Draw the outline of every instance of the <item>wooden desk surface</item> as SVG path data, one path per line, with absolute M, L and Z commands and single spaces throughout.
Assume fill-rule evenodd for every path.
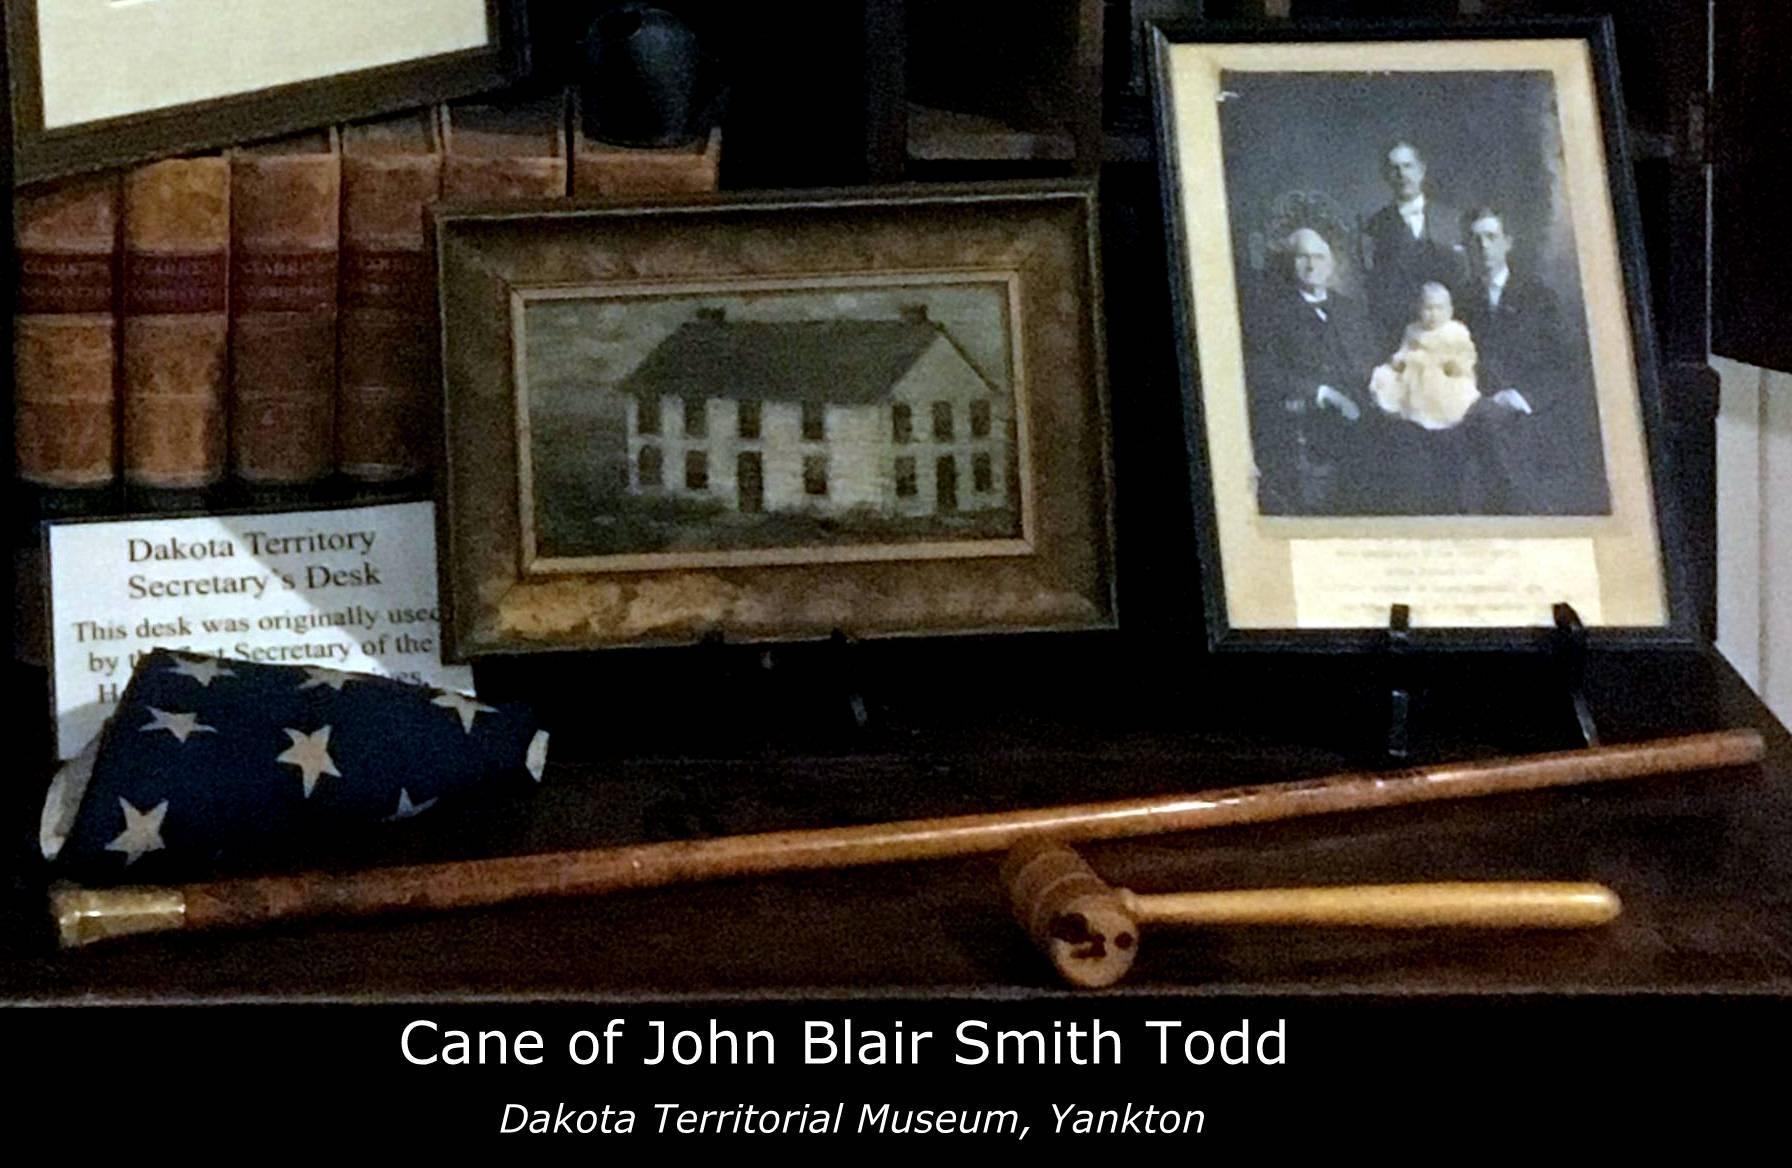
M 1711 656 L 1628 654 L 1593 659 L 1588 682 L 1608 742 L 1739 725 L 1764 729 L 1770 754 L 1764 768 L 1374 812 L 1090 846 L 1086 854 L 1108 879 L 1142 891 L 1411 880 L 1594 879 L 1619 891 L 1626 911 L 1613 926 L 1589 932 L 1468 935 L 1268 929 L 1150 935 L 1122 993 L 1164 995 L 1792 995 L 1792 741 L 1726 665 Z M 8 878 L 0 911 L 0 999 L 11 1002 L 637 999 L 670 995 L 722 998 L 821 995 L 1048 994 L 1060 988 L 1010 919 L 991 858 L 724 882 L 580 902 L 552 902 L 437 916 L 293 925 L 242 935 L 145 937 L 66 954 L 54 951 L 41 896 L 49 875 L 29 854 L 42 775 L 8 795 Z M 538 794 L 520 803 L 447 812 L 396 850 L 335 863 L 403 862 L 994 809 L 1271 781 L 1351 769 L 1374 743 L 1381 690 L 1336 688 L 1337 666 L 1312 676 L 1271 661 L 1216 661 L 1183 686 L 1077 676 L 1082 695 L 1056 709 L 1021 712 L 997 702 L 954 718 L 882 725 L 802 754 L 774 748 L 732 757 L 602 756 L 603 734 L 564 710 L 545 711 L 578 760 L 555 762 Z M 1479 665 L 1476 687 L 1446 687 L 1420 709 L 1418 762 L 1560 746 L 1533 729 L 1565 714 L 1559 694 Z

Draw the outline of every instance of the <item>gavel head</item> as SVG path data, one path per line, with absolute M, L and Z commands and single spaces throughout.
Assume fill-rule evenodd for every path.
M 1004 861 L 1001 875 L 1017 919 L 1069 983 L 1080 987 L 1095 988 L 1113 985 L 1125 975 L 1136 957 L 1140 936 L 1137 923 L 1119 891 L 1109 886 L 1069 847 L 1048 839 L 1030 838 L 1015 846 Z

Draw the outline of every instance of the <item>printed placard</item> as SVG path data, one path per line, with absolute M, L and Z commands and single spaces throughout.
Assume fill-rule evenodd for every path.
M 471 670 L 441 664 L 433 504 L 407 503 L 352 509 L 52 525 L 48 535 L 55 707 L 59 758 L 72 758 L 96 735 L 116 703 L 138 657 L 158 646 L 235 659 L 378 674 L 471 692 Z
M 1414 627 L 1523 627 L 1551 625 L 1555 602 L 1570 602 L 1586 623 L 1602 621 L 1600 576 L 1593 539 L 1537 539 L 1421 540 L 1409 539 L 1315 539 L 1291 541 L 1290 550 L 1299 628 L 1357 628 L 1385 626 L 1392 603 L 1409 604 Z

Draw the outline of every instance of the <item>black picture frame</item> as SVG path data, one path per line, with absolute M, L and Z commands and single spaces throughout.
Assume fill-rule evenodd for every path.
M 1303 69 L 1361 78 L 1404 75 L 1390 63 L 1429 45 L 1431 71 L 1455 70 L 1437 62 L 1460 52 L 1462 74 L 1501 73 L 1486 64 L 1499 42 L 1556 45 L 1584 57 L 1583 107 L 1590 101 L 1594 128 L 1559 140 L 1564 157 L 1601 174 L 1604 198 L 1578 202 L 1599 205 L 1600 240 L 1569 237 L 1575 277 L 1592 269 L 1607 297 L 1582 296 L 1580 313 L 1563 314 L 1580 336 L 1598 335 L 1588 345 L 1585 370 L 1611 511 L 1585 518 L 1595 564 L 1605 562 L 1606 544 L 1597 541 L 1618 536 L 1654 541 L 1647 557 L 1656 604 L 1623 604 L 1623 620 L 1580 612 L 1591 645 L 1601 648 L 1689 648 L 1700 644 L 1688 573 L 1689 540 L 1668 442 L 1640 216 L 1625 131 L 1612 26 L 1608 17 L 1399 23 L 1154 23 L 1151 30 L 1154 117 L 1208 646 L 1217 650 L 1363 652 L 1385 648 L 1396 605 L 1407 600 L 1366 585 L 1351 620 L 1284 619 L 1234 609 L 1233 596 L 1253 596 L 1227 562 L 1225 529 L 1239 530 L 1224 487 L 1215 482 L 1219 413 L 1250 417 L 1248 360 L 1242 335 L 1237 229 L 1230 221 L 1191 222 L 1188 182 L 1223 192 L 1228 181 L 1216 112 L 1211 126 L 1212 152 L 1198 160 L 1182 157 L 1190 127 L 1180 124 L 1173 75 L 1177 54 L 1261 46 L 1269 50 L 1348 52 L 1349 65 Z M 1296 540 L 1532 538 L 1521 530 L 1529 521 L 1581 539 L 1572 514 L 1455 513 L 1460 533 L 1450 537 L 1420 534 L 1415 521 L 1434 528 L 1450 514 L 1384 513 L 1365 507 L 1360 513 L 1266 509 L 1254 423 L 1235 430 L 1252 465 L 1248 499 L 1252 530 L 1282 529 L 1277 537 L 1291 565 Z M 1425 619 L 1418 606 L 1408 606 L 1413 623 L 1407 642 L 1427 650 L 1545 650 L 1555 628 L 1555 605 L 1571 596 L 1538 597 L 1526 602 L 1526 620 L 1483 624 Z M 1632 479 L 1613 487 L 1611 431 L 1623 424 L 1631 468 L 1642 472 L 1641 485 Z M 1212 355 L 1211 331 L 1230 327 L 1234 360 L 1203 372 L 1203 343 Z M 1196 305 L 1218 288 L 1234 299 L 1228 325 L 1224 313 L 1203 319 Z M 1627 591 L 1634 574 L 1611 574 L 1607 566 L 1595 578 L 1599 589 Z M 1206 246 L 1215 274 L 1196 274 L 1191 247 Z M 1601 362 L 1615 336 L 1628 361 Z M 1283 589 L 1318 588 L 1323 571 Z M 1217 111 L 1236 95 L 1222 88 L 1210 103 Z M 1622 515 L 1631 526 L 1623 532 L 1599 533 Z M 1588 300 L 1622 307 L 1596 315 Z M 1618 400 L 1628 407 L 1616 413 L 1606 410 Z M 1254 68 L 1275 75 L 1280 65 Z M 1564 160 L 1557 175 L 1578 164 Z
M 0 127 L 11 153 L 10 176 L 14 186 L 283 134 L 499 88 L 525 75 L 529 62 L 525 0 L 485 0 L 487 39 L 481 46 L 352 71 L 327 73 L 292 83 L 52 127 L 45 127 L 38 0 L 3 0 L 5 50 L 0 59 L 6 73 L 7 115 Z

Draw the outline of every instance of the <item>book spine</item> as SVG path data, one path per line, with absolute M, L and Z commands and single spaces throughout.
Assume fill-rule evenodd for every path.
M 621 146 L 597 140 L 587 133 L 582 88 L 571 90 L 570 136 L 572 145 L 571 193 L 576 197 L 633 198 L 647 196 L 713 192 L 719 189 L 719 168 L 722 139 L 720 126 L 712 126 L 701 140 L 684 146 L 645 148 Z
M 26 482 L 50 489 L 87 489 L 107 486 L 116 479 L 117 333 L 116 302 L 120 183 L 115 173 L 25 190 L 15 200 L 16 312 L 14 323 L 14 370 L 15 451 L 18 476 Z
M 230 213 L 230 170 L 222 156 L 155 162 L 127 173 L 124 191 L 124 258 L 123 291 L 124 462 L 126 483 L 136 487 L 179 490 L 209 487 L 222 479 L 225 467 Z
M 566 157 L 526 156 L 481 157 L 450 154 L 445 163 L 443 195 L 449 199 L 502 201 L 565 197 L 568 190 L 568 166 Z
M 651 149 L 614 147 L 580 135 L 573 160 L 573 195 L 580 197 L 628 197 L 713 192 L 719 187 L 720 129 L 712 130 L 699 149 L 682 147 Z
M 343 235 L 337 449 L 338 469 L 347 477 L 364 482 L 389 482 L 415 478 L 427 468 L 437 424 L 435 289 L 425 238 L 424 207 L 441 193 L 441 154 L 393 153 L 343 157 Z
M 443 198 L 467 200 L 528 200 L 566 197 L 571 190 L 565 97 L 555 100 L 536 101 L 509 107 L 449 104 L 440 108 L 444 149 Z
M 332 473 L 335 461 L 336 331 L 341 179 L 340 157 L 333 152 L 304 154 L 237 154 L 232 160 L 230 449 L 235 477 L 249 484 L 299 485 L 319 481 Z

